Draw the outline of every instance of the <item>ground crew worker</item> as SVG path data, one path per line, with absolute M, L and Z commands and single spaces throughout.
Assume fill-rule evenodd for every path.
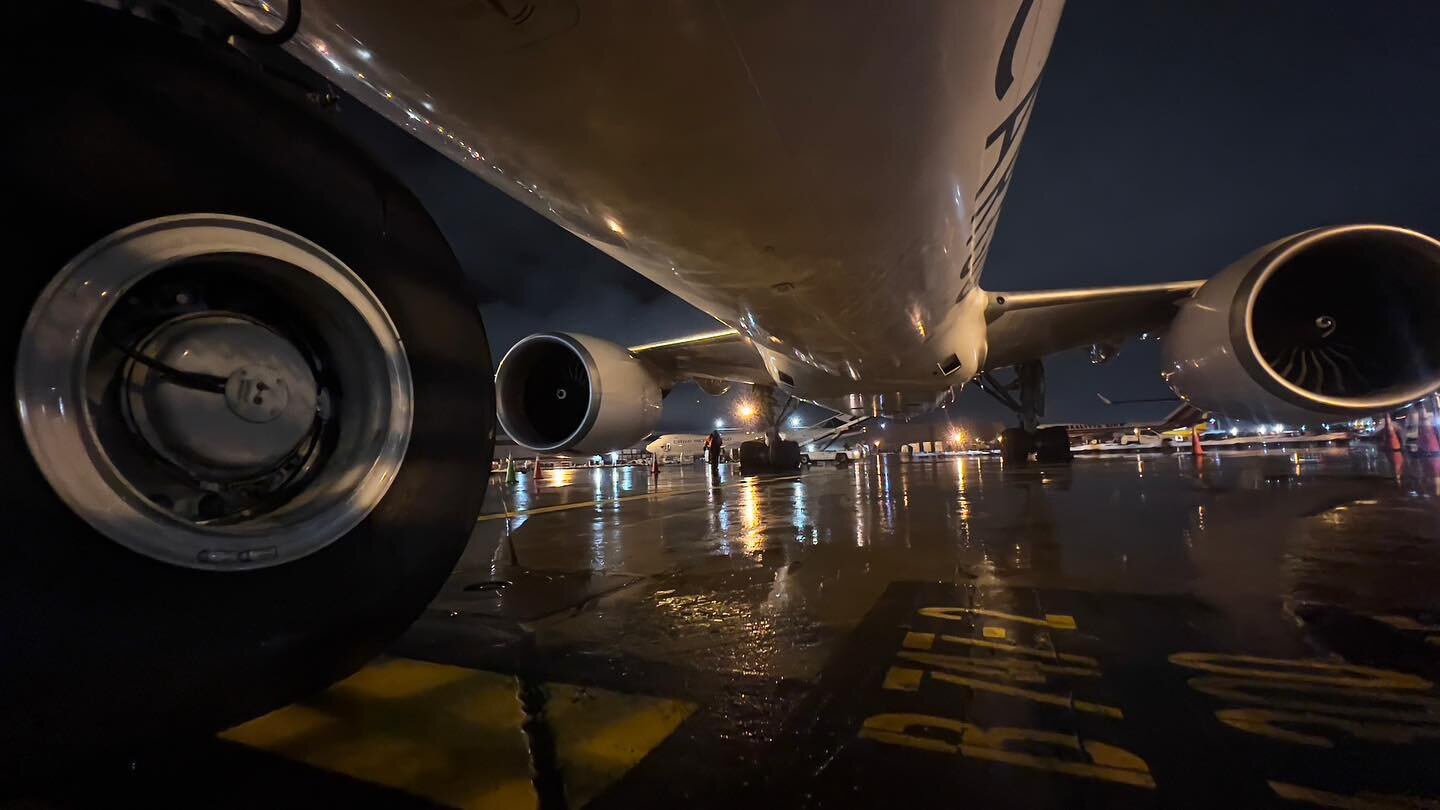
M 707 455 L 709 465 L 713 470 L 718 472 L 718 468 L 723 442 L 718 430 L 711 432 L 705 441 L 704 448 Z

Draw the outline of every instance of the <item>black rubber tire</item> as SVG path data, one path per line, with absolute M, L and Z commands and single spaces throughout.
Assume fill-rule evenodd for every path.
M 834 458 L 835 466 L 848 466 L 851 462 L 851 458 L 847 452 L 837 452 Z
M 999 438 L 1002 462 L 1010 465 L 1027 463 L 1029 455 L 1035 451 L 1033 435 L 1019 428 L 1009 428 L 1002 431 Z
M 768 446 L 764 441 L 752 440 L 741 443 L 739 447 L 739 463 L 741 475 L 751 475 L 763 473 L 769 469 L 770 461 L 770 455 Z
M 1037 430 L 1034 436 L 1034 444 L 1037 462 L 1045 464 L 1070 463 L 1073 458 L 1068 431 L 1063 427 L 1050 427 Z
M 315 691 L 356 670 L 409 625 L 439 589 L 467 542 L 483 499 L 493 447 L 493 377 L 488 346 L 475 304 L 448 243 L 415 197 L 340 133 L 294 83 L 277 81 L 230 50 L 181 37 L 165 28 L 85 4 L 46 3 L 42 19 L 7 26 L 4 63 L 13 80 L 4 89 L 8 121 L 0 154 L 11 208 L 0 227 L 6 247 L 4 294 L 0 296 L 0 348 L 11 380 L 17 342 L 31 304 L 56 271 L 84 248 L 120 228 L 155 217 L 200 212 L 243 215 L 274 223 L 314 241 L 346 262 L 377 293 L 404 341 L 413 378 L 415 426 L 403 466 L 382 502 L 349 534 L 310 556 L 271 569 L 229 573 L 189 570 L 148 559 L 99 535 L 61 502 L 35 467 L 13 414 L 0 420 L 0 512 L 6 517 L 6 538 L 0 546 L 0 719 L 0 775 L 64 754 L 207 734 Z M 30 59 L 48 53 L 39 69 Z
M 771 466 L 774 471 L 794 471 L 801 468 L 801 454 L 800 445 L 793 441 L 781 440 L 771 454 Z

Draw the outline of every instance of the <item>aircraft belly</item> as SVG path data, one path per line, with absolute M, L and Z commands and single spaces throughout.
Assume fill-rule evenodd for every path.
M 960 297 L 974 287 L 1061 5 L 1057 0 L 876 4 L 864 1 L 626 3 L 559 0 L 413 0 L 400 8 L 384 0 L 308 0 L 300 35 L 288 47 L 321 73 L 488 181 L 730 326 L 826 374 L 843 374 L 852 389 L 880 389 L 898 379 L 924 384 L 950 348 L 934 338 Z

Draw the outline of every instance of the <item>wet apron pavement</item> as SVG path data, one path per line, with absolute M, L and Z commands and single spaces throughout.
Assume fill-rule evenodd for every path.
M 817 807 L 971 803 L 976 806 L 1213 806 L 1430 807 L 1440 797 L 1440 515 L 1434 472 L 1425 461 L 1401 464 L 1363 450 L 1314 451 L 1078 459 L 1071 467 L 1004 470 L 995 458 L 881 459 L 769 479 L 712 478 L 703 466 L 665 467 L 657 483 L 641 468 L 551 471 L 495 493 L 450 584 L 388 657 L 320 696 L 235 729 L 216 742 L 152 755 L 95 776 L 109 799 L 230 805 L 327 803 L 486 807 L 758 806 Z M 60 791 L 41 803 L 85 805 L 94 793 Z

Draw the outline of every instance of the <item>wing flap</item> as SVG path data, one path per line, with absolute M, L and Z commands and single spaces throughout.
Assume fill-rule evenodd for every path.
M 1067 290 L 990 293 L 986 311 L 988 348 L 987 369 L 1001 368 L 1069 349 L 1100 343 L 1117 342 L 1137 334 L 1162 331 L 1174 316 L 1178 305 L 1194 294 L 1204 281 L 1182 281 L 1173 283 Z
M 677 382 L 694 379 L 705 379 L 768 385 L 774 384 L 751 341 L 732 328 L 629 347 L 629 351 L 645 360 Z

